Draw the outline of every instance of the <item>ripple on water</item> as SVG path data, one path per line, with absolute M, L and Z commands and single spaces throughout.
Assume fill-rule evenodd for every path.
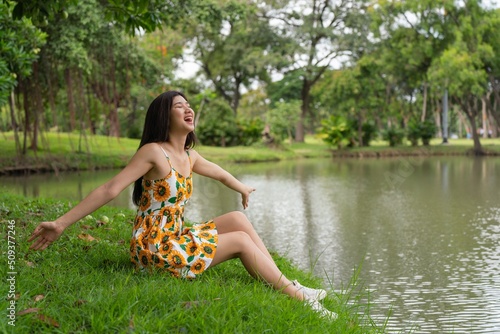
M 368 286 L 375 291 L 372 295 L 372 303 L 386 315 L 392 308 L 392 314 L 387 324 L 387 331 L 391 333 L 401 332 L 424 333 L 434 332 L 445 333 L 500 333 L 500 207 L 491 209 L 483 209 L 471 223 L 472 228 L 480 232 L 475 234 L 474 241 L 478 244 L 466 251 L 452 253 L 447 257 L 448 261 L 442 265 L 442 270 L 446 275 L 446 279 L 441 281 L 419 274 L 412 277 L 404 276 L 377 282 Z M 387 319 L 374 315 L 376 321 Z

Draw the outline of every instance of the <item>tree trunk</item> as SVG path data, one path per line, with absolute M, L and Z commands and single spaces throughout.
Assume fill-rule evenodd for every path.
M 490 128 L 489 124 L 488 126 L 487 107 L 487 99 L 489 98 L 489 94 L 486 95 L 488 96 L 483 96 L 481 99 L 482 107 L 481 111 L 482 119 L 482 136 L 483 138 L 487 138 L 488 136 L 488 132 Z
M 241 80 L 236 74 L 235 77 L 235 82 L 233 96 L 231 102 L 231 107 L 235 116 L 237 115 L 237 111 L 239 107 L 239 103 L 241 98 L 241 94 L 240 93 L 239 88 L 241 85 Z
M 470 97 L 468 98 L 464 98 L 470 100 L 465 103 L 461 103 L 463 108 L 471 126 L 472 138 L 473 138 L 474 146 L 473 150 L 475 155 L 484 155 L 480 141 L 479 136 L 477 129 L 476 118 L 478 114 L 477 107 L 477 103 L 470 101 L 471 99 L 475 99 L 475 97 Z
M 89 149 L 86 133 L 85 118 L 87 114 L 88 110 L 85 97 L 84 86 L 84 80 L 81 68 L 78 71 L 78 78 L 77 87 L 80 97 L 79 96 L 80 104 L 79 102 L 80 116 L 80 131 L 79 146 L 78 151 L 82 153 L 82 138 L 84 139 L 86 146 L 86 151 L 90 153 L 90 147 Z
M 23 80 L 21 86 L 22 86 L 23 104 L 25 115 L 23 137 L 23 143 L 22 154 L 25 155 L 27 150 L 27 137 L 31 130 L 30 123 L 30 100 L 28 99 L 27 92 L 27 85 L 25 80 Z
M 301 111 L 295 132 L 295 142 L 304 142 L 305 136 L 305 123 L 306 115 L 308 114 L 309 110 L 310 94 L 311 86 L 310 82 L 304 78 L 301 93 L 301 101 L 302 99 Z
M 443 138 L 443 133 L 441 123 L 442 112 L 442 108 L 438 102 L 436 100 L 435 124 L 436 122 L 437 132 L 437 137 L 439 138 Z
M 423 105 L 421 118 L 421 122 L 424 122 L 426 118 L 427 104 L 427 98 L 428 86 L 427 82 L 424 82 L 423 89 L 424 87 L 423 96 Z
M 56 107 L 55 98 L 55 92 L 53 86 L 53 78 L 51 74 L 52 72 L 53 71 L 49 69 L 49 76 L 47 81 L 48 83 L 48 97 L 52 118 L 52 127 L 57 127 L 58 124 L 57 119 Z
M 363 147 L 364 146 L 363 139 L 362 125 L 363 123 L 363 110 L 360 110 L 358 114 L 358 130 L 357 128 L 358 135 L 358 145 L 359 147 Z
M 110 76 L 112 87 L 112 97 L 110 107 L 111 105 L 109 117 L 110 125 L 110 129 L 109 136 L 120 137 L 120 127 L 118 115 L 119 98 L 117 93 L 116 84 L 116 78 L 115 74 L 116 70 L 115 64 L 115 60 L 112 52 L 110 52 L 110 57 L 111 65 Z
M 73 88 L 72 81 L 71 72 L 69 68 L 65 68 L 64 75 L 66 83 L 66 87 L 68 102 L 69 119 L 69 123 L 70 131 L 73 131 L 76 127 L 76 116 L 74 99 L 73 94 Z
M 14 133 L 15 144 L 16 150 L 16 155 L 19 156 L 21 155 L 21 149 L 19 137 L 18 132 L 18 125 L 15 116 L 15 111 L 14 94 L 14 90 L 12 90 L 10 96 L 9 101 L 9 105 L 11 116 L 11 125 L 13 129 Z
M 36 87 L 39 83 L 39 66 L 37 61 L 33 65 L 33 79 L 31 83 L 34 93 L 34 107 L 33 109 L 34 115 L 33 134 L 31 144 L 31 148 L 36 154 L 38 147 L 38 136 L 40 124 L 40 118 L 43 114 L 43 104 L 40 89 L 36 89 Z

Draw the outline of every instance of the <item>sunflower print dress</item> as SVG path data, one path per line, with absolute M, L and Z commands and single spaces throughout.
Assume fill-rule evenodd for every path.
M 143 191 L 134 224 L 132 237 L 130 245 L 130 252 L 131 260 L 139 270 L 157 268 L 169 272 L 175 277 L 191 279 L 195 278 L 206 270 L 210 265 L 214 257 L 217 245 L 218 237 L 216 226 L 212 220 L 196 224 L 191 227 L 184 227 L 184 208 L 193 192 L 192 170 L 187 178 L 174 169 L 167 154 L 162 149 L 170 166 L 170 172 L 166 177 L 154 180 L 143 179 L 142 184 Z M 189 151 L 186 151 L 190 163 Z

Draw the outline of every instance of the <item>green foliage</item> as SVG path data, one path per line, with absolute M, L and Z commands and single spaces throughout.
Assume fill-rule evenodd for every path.
M 304 73 L 302 69 L 287 72 L 281 80 L 280 80 L 269 83 L 266 88 L 267 92 L 270 102 L 271 107 L 280 102 L 288 102 L 298 100 L 300 100 L 300 94 L 302 87 L 302 82 Z
M 408 125 L 406 136 L 409 141 L 410 141 L 412 146 L 418 146 L 418 140 L 421 138 L 423 145 L 429 145 L 431 139 L 436 135 L 437 127 L 433 121 L 427 120 L 423 122 L 419 122 L 412 118 Z
M 192 42 L 193 52 L 201 64 L 202 73 L 213 85 L 219 97 L 223 98 L 231 107 L 237 114 L 241 96 L 241 91 L 243 87 L 249 88 L 253 82 L 258 81 L 266 82 L 270 80 L 269 71 L 281 58 L 276 55 L 278 43 L 278 37 L 269 24 L 268 20 L 257 14 L 257 6 L 251 2 L 245 3 L 238 1 L 212 1 L 204 4 L 208 11 L 212 11 L 211 16 L 206 18 L 206 23 L 191 19 L 185 20 L 183 29 L 186 39 Z
M 286 138 L 292 139 L 294 130 L 296 125 L 299 118 L 301 101 L 299 100 L 291 100 L 288 102 L 280 102 L 274 103 L 274 107 L 269 110 L 266 116 L 266 121 L 269 126 L 271 136 L 279 141 L 285 140 Z
M 40 49 L 45 42 L 46 35 L 38 29 L 27 19 L 15 20 L 11 19 L 11 8 L 8 2 L 0 2 L 0 27 L 1 31 L 0 38 L 0 106 L 6 102 L 11 92 L 17 84 L 18 79 L 28 77 L 32 71 L 32 64 L 37 60 Z
M 370 146 L 370 142 L 376 137 L 377 133 L 377 129 L 374 124 L 370 121 L 365 121 L 361 126 L 361 134 L 362 146 L 366 147 Z M 351 126 L 354 132 L 357 132 L 353 136 L 352 144 L 356 143 L 357 146 L 361 146 L 359 142 L 359 121 L 356 119 L 350 121 Z
M 239 145 L 248 146 L 261 140 L 262 132 L 264 126 L 263 121 L 257 118 L 253 119 L 237 118 L 233 111 L 225 101 L 221 99 L 214 99 L 207 103 L 202 112 L 199 123 L 196 129 L 196 133 L 199 140 L 203 145 L 224 147 L 229 146 L 235 146 Z
M 264 122 L 259 118 L 247 119 L 241 118 L 237 118 L 237 124 L 239 131 L 239 135 L 236 144 L 237 145 L 249 146 L 253 144 L 261 141 L 262 137 L 262 133 L 264 129 Z
M 363 146 L 368 147 L 366 146 L 370 146 L 370 142 L 374 139 L 377 134 L 377 130 L 375 126 L 375 125 L 370 122 L 367 122 L 363 123 L 361 128 L 362 130 L 362 136 Z
M 158 0 L 105 0 L 100 2 L 102 6 L 102 14 L 106 17 L 106 22 L 110 22 L 124 30 L 130 35 L 134 35 L 140 30 L 151 32 L 158 28 L 164 23 L 173 24 L 188 13 L 188 9 L 192 9 L 192 7 L 203 8 L 197 2 L 188 0 L 170 1 L 167 6 L 164 1 Z M 67 18 L 68 14 L 67 10 L 79 2 L 75 0 L 60 0 L 56 1 L 36 0 L 25 1 L 21 0 L 11 0 L 15 4 L 13 15 L 14 19 L 20 19 L 24 17 L 29 18 L 38 26 L 48 26 L 50 21 L 57 17 Z
M 435 135 L 437 130 L 437 127 L 434 122 L 430 120 L 427 120 L 420 124 L 420 133 L 422 141 L 424 145 L 428 146 L 431 138 L 432 139 Z
M 405 133 L 403 129 L 392 126 L 382 132 L 382 136 L 383 140 L 388 141 L 390 146 L 392 147 L 403 144 L 403 138 L 404 140 Z
M 328 144 L 335 147 L 339 149 L 346 145 L 352 145 L 355 137 L 355 133 L 352 122 L 348 122 L 350 121 L 344 117 L 340 116 L 333 115 L 328 118 L 322 121 L 322 126 L 319 132 L 320 137 Z
M 418 146 L 418 141 L 421 137 L 421 123 L 417 122 L 417 121 L 413 119 L 408 123 L 407 133 L 406 135 L 412 146 Z
M 211 101 L 204 110 L 196 129 L 196 133 L 198 138 L 203 145 L 216 146 L 231 146 L 237 141 L 238 131 L 236 120 L 234 113 L 228 104 L 224 101 L 220 99 L 216 99 Z

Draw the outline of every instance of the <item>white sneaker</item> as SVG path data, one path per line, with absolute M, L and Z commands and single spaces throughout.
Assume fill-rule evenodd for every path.
M 325 290 L 321 289 L 316 289 L 310 288 L 303 286 L 296 280 L 295 280 L 291 283 L 295 286 L 303 293 L 305 298 L 309 301 L 318 301 L 323 299 L 327 296 L 327 292 Z
M 319 301 L 315 300 L 306 300 L 306 303 L 309 304 L 312 309 L 317 312 L 323 317 L 328 319 L 332 321 L 335 321 L 338 317 L 338 315 L 334 312 L 327 310 Z

